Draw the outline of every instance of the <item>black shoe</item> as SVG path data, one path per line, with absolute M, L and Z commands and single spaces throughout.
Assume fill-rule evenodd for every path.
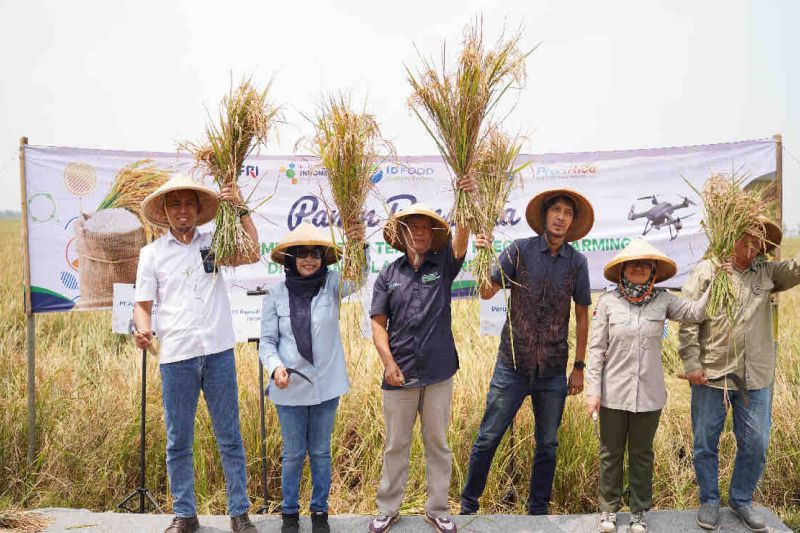
M 328 512 L 311 512 L 312 533 L 330 533 L 330 528 L 328 522 Z
M 290 514 L 282 513 L 282 520 L 281 533 L 299 533 L 299 513 Z
M 768 529 L 765 522 L 758 514 L 752 504 L 738 507 L 729 502 L 729 506 L 733 511 L 742 521 L 747 528 L 752 531 L 759 532 L 767 531 Z
M 231 528 L 233 532 L 238 533 L 257 533 L 257 529 L 250 520 L 248 515 L 249 514 L 245 513 L 235 517 L 231 517 Z
M 198 519 L 196 516 L 188 517 L 181 517 L 175 516 L 169 526 L 164 533 L 195 533 L 200 527 Z
M 461 507 L 459 513 L 459 515 L 473 515 L 477 514 L 477 511 L 474 511 L 466 509 L 463 507 Z

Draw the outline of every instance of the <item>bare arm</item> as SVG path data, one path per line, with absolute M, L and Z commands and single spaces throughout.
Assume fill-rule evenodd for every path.
M 133 316 L 134 324 L 137 331 L 133 334 L 135 343 L 139 349 L 144 349 L 152 344 L 153 334 L 151 327 L 151 317 L 153 301 L 142 301 L 135 302 Z
M 387 326 L 389 318 L 385 315 L 372 315 L 371 324 L 372 328 L 373 342 L 385 369 L 384 375 L 388 384 L 392 386 L 402 386 L 405 380 L 403 374 L 392 356 L 389 344 L 389 338 Z
M 588 306 L 583 306 L 575 304 L 576 320 L 576 347 L 575 362 L 585 361 L 589 326 L 588 311 Z M 570 374 L 569 381 L 569 394 L 572 395 L 582 392 L 583 388 L 583 371 L 574 367 Z

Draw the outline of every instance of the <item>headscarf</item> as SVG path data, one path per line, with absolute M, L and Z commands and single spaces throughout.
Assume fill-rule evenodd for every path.
M 315 273 L 308 276 L 302 276 L 297 270 L 295 257 L 296 247 L 292 247 L 287 252 L 284 267 L 286 278 L 286 285 L 289 293 L 290 321 L 298 350 L 301 356 L 311 364 L 314 365 L 312 344 L 311 325 L 311 305 L 313 298 L 317 295 L 327 276 L 328 266 L 323 264 Z
M 653 300 L 664 289 L 655 287 L 656 267 L 652 264 L 651 274 L 647 281 L 642 284 L 637 284 L 633 283 L 626 278 L 624 272 L 625 270 L 624 265 L 620 272 L 620 280 L 618 285 L 618 289 L 623 298 L 634 305 L 643 306 Z

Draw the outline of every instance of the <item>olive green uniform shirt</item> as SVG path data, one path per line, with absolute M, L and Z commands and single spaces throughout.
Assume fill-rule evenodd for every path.
M 601 296 L 593 313 L 586 376 L 586 395 L 600 397 L 602 407 L 633 412 L 647 412 L 661 410 L 665 404 L 667 396 L 662 363 L 662 339 L 666 319 L 697 323 L 704 320 L 707 295 L 695 302 L 683 298 L 665 291 L 660 293 L 645 305 L 635 305 L 625 300 L 617 289 Z
M 800 283 L 800 253 L 790 260 L 778 262 L 757 260 L 744 272 L 734 272 L 731 276 L 735 293 L 739 296 L 739 308 L 732 328 L 723 313 L 707 319 L 699 325 L 682 325 L 679 330 L 679 353 L 687 373 L 700 368 L 704 369 L 709 379 L 735 373 L 744 379 L 747 389 L 752 390 L 770 387 L 774 378 L 776 358 L 772 333 L 772 315 L 770 303 L 771 294 L 789 289 Z M 715 273 L 712 263 L 707 259 L 697 265 L 681 290 L 688 299 L 697 299 L 711 283 Z M 733 387 L 733 383 L 722 380 L 707 384 L 716 388 Z

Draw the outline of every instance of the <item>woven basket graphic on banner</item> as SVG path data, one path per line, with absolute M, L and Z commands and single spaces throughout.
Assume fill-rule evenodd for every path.
M 109 228 L 97 231 L 85 227 L 93 215 L 82 214 L 75 224 L 76 244 L 79 260 L 80 298 L 76 304 L 77 308 L 85 309 L 111 306 L 113 302 L 113 283 L 135 283 L 139 251 L 146 243 L 145 232 L 141 225 L 131 228 L 130 225 L 121 229 Z M 127 215 L 124 210 L 109 209 L 108 211 L 122 211 Z

